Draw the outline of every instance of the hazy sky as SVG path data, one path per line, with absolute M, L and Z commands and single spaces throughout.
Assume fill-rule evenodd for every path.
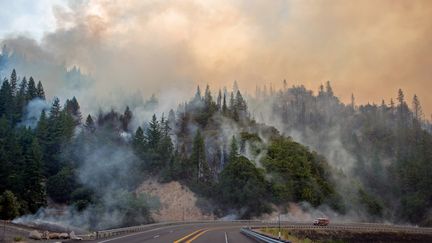
M 280 86 L 283 79 L 287 79 L 289 84 L 304 84 L 315 91 L 319 85 L 328 80 L 332 81 L 336 94 L 347 101 L 353 92 L 359 103 L 371 102 L 380 103 L 383 98 L 388 102 L 391 97 L 395 97 L 399 87 L 404 90 L 409 103 L 415 93 L 419 96 L 427 117 L 432 113 L 432 80 L 432 0 L 367 0 L 357 1 L 335 0 L 301 0 L 295 1 L 271 0 L 234 0 L 230 1 L 216 0 L 111 0 L 71 1 L 27 0 L 0 0 L 0 37 L 9 45 L 30 55 L 41 54 L 54 62 L 63 63 L 69 66 L 78 65 L 93 76 L 103 91 L 123 85 L 146 92 L 155 92 L 174 86 L 190 88 L 196 83 L 209 83 L 215 88 L 230 84 L 237 79 L 241 87 L 247 87 L 251 93 L 257 84 Z M 47 75 L 41 77 L 46 82 L 56 82 Z M 20 35 L 35 38 L 36 42 L 22 39 Z

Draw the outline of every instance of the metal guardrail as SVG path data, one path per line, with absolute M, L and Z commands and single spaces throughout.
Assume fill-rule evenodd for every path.
M 421 233 L 432 234 L 432 228 L 422 228 L 380 224 L 360 223 L 332 224 L 328 226 L 314 226 L 308 223 L 293 222 L 281 221 L 281 227 L 291 229 L 305 229 L 336 230 L 358 230 L 380 232 L 384 231 L 389 232 Z M 119 235 L 137 232 L 164 226 L 195 224 L 203 224 L 232 223 L 244 223 L 244 225 L 249 225 L 253 223 L 269 227 L 278 225 L 278 221 L 247 220 L 198 220 L 196 221 L 176 221 L 157 223 L 136 226 L 98 231 L 94 232 L 86 237 L 82 236 L 82 237 L 92 239 L 100 239 Z
M 180 225 L 193 224 L 197 224 L 201 223 L 205 224 L 220 223 L 226 222 L 237 223 L 259 223 L 262 221 L 258 220 L 199 220 L 197 221 L 177 221 L 158 223 L 149 224 L 129 227 L 112 229 L 108 230 L 97 231 L 92 234 L 97 239 L 105 238 L 119 235 L 137 232 L 144 231 L 144 230 L 160 226 Z
M 241 233 L 242 233 L 249 237 L 264 243 L 292 243 L 289 241 L 281 240 L 265 235 L 252 230 L 248 228 L 241 228 Z

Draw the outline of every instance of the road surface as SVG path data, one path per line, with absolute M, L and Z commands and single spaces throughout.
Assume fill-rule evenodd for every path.
M 184 242 L 188 243 L 192 242 L 197 243 L 227 243 L 231 242 L 242 243 L 250 243 L 255 241 L 240 233 L 241 227 L 248 226 L 263 226 L 278 227 L 277 222 L 220 222 L 213 221 L 212 223 L 193 223 L 177 225 L 167 225 L 163 226 L 159 225 L 151 226 L 143 231 L 96 240 L 92 242 L 108 243 L 133 242 L 158 243 L 165 243 L 169 242 L 180 243 Z M 293 229 L 301 229 L 325 231 L 347 231 L 362 232 L 389 233 L 396 234 L 403 233 L 432 235 L 432 228 L 423 228 L 382 224 L 356 223 L 332 223 L 328 226 L 314 226 L 310 223 L 281 222 L 281 227 Z
M 202 224 L 180 225 L 156 227 L 140 232 L 104 239 L 97 240 L 92 242 L 109 243 L 116 243 L 125 242 L 136 243 L 140 242 L 151 243 L 162 243 L 173 242 L 178 243 L 183 242 L 206 243 L 225 243 L 229 242 L 236 243 L 252 243 L 256 242 L 240 233 L 240 228 L 246 225 L 243 224 L 235 223 L 228 223 L 220 222 L 222 223 Z

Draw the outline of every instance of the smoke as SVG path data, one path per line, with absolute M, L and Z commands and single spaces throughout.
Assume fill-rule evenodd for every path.
M 189 92 L 196 83 L 208 83 L 217 88 L 235 81 L 250 90 L 264 81 L 278 82 L 283 79 L 296 80 L 312 88 L 317 87 L 322 80 L 332 79 L 344 100 L 348 100 L 351 93 L 356 93 L 358 102 L 379 101 L 392 96 L 392 91 L 402 87 L 409 94 L 417 93 L 427 105 L 424 110 L 429 114 L 431 99 L 427 93 L 429 70 L 432 61 L 430 51 L 432 7 L 430 1 L 417 1 L 413 2 L 384 0 L 379 2 L 363 1 L 354 4 L 343 1 L 274 1 L 270 4 L 259 1 L 236 0 L 232 1 L 141 1 L 135 0 L 117 1 L 96 0 L 92 1 L 69 1 L 65 4 L 52 7 L 50 11 L 55 18 L 54 26 L 37 41 L 14 32 L 4 36 L 3 44 L 20 55 L 25 62 L 13 63 L 20 73 L 35 75 L 48 84 L 48 93 L 55 94 L 62 86 L 58 68 L 63 67 L 69 69 L 76 66 L 95 81 L 85 92 L 89 101 L 95 98 L 111 102 L 110 96 L 119 92 L 130 95 L 130 90 L 142 92 L 146 98 L 153 93 L 163 93 L 167 90 Z M 77 91 L 70 89 L 71 95 L 79 96 Z
M 287 213 L 280 213 L 280 221 L 300 222 L 305 223 L 311 223 L 314 219 L 323 217 L 328 218 L 333 222 L 337 223 L 341 223 L 364 222 L 370 218 L 365 214 L 360 211 L 349 211 L 348 213 L 344 214 L 337 213 L 326 205 L 322 205 L 316 208 L 312 207 L 309 203 L 305 202 L 299 203 L 290 203 L 286 209 Z M 273 214 L 270 219 L 274 221 L 278 220 L 278 215 Z
M 51 203 L 51 207 L 41 208 L 35 215 L 26 215 L 15 220 L 13 222 L 29 224 L 58 226 L 64 229 L 79 228 L 83 230 L 96 229 L 104 229 L 127 225 L 132 225 L 152 222 L 150 212 L 158 209 L 160 204 L 158 198 L 142 193 L 138 194 L 134 192 L 139 182 L 144 181 L 147 176 L 138 172 L 139 161 L 130 147 L 123 140 L 130 140 L 130 134 L 117 134 L 120 143 L 107 136 L 104 131 L 96 132 L 95 136 L 88 136 L 84 128 L 76 137 L 73 144 L 64 152 L 63 157 L 77 161 L 77 168 L 74 174 L 80 187 L 73 192 L 72 196 L 77 202 L 77 197 L 86 200 L 86 193 L 94 193 L 93 197 L 84 210 L 78 210 L 81 205 L 72 205 L 55 210 L 59 206 Z
M 37 125 L 40 115 L 43 110 L 47 110 L 50 108 L 50 104 L 48 103 L 44 100 L 37 98 L 35 98 L 29 102 L 25 108 L 23 120 L 22 121 L 19 125 L 20 125 L 34 129 Z

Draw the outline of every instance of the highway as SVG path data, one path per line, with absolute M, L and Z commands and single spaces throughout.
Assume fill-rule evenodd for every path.
M 240 233 L 241 227 L 248 226 L 268 226 L 277 227 L 277 222 L 267 222 L 263 221 L 257 222 L 235 222 L 214 221 L 207 223 L 202 222 L 198 223 L 177 224 L 173 225 L 155 225 L 138 232 L 134 232 L 91 241 L 103 243 L 107 242 L 112 243 L 128 242 L 165 243 L 169 242 L 180 243 L 184 242 L 205 243 L 215 242 L 226 243 L 232 242 L 241 243 L 246 243 L 257 242 Z M 408 233 L 432 235 L 432 228 L 423 228 L 382 224 L 358 223 L 333 223 L 328 226 L 314 226 L 310 223 L 281 222 L 281 227 L 285 228 L 332 231 L 337 230 L 363 232 L 384 232 L 399 233 L 403 232 Z
M 251 243 L 256 242 L 240 233 L 240 228 L 246 225 L 245 224 L 220 222 L 222 223 L 201 224 L 179 225 L 164 226 L 151 228 L 141 232 L 137 232 L 125 235 L 122 235 L 110 238 L 92 241 L 92 242 L 109 243 L 131 242 L 132 243 L 144 242 L 149 243 L 163 243 L 172 242 L 177 243 L 184 242 L 205 243 L 216 242 L 225 243 L 229 242 L 244 243 Z

